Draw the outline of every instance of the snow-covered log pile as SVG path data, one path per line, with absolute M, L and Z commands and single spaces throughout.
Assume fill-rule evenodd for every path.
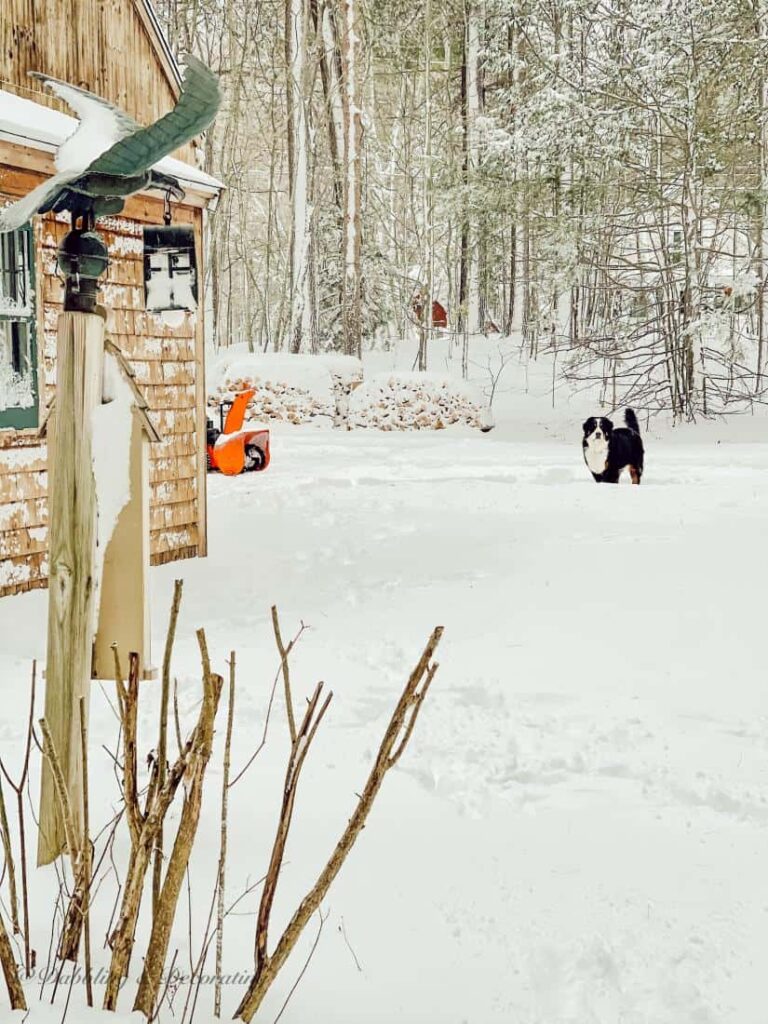
M 346 423 L 346 409 L 351 393 L 363 380 L 362 363 L 354 357 L 337 355 L 248 354 L 241 351 L 231 351 L 219 357 L 211 377 L 208 403 L 212 410 L 217 410 L 221 402 L 231 400 L 237 392 L 254 388 L 255 393 L 248 406 L 248 419 L 285 421 L 297 424 L 309 422 L 319 418 L 330 418 L 335 424 Z
M 470 385 L 449 376 L 423 373 L 386 373 L 377 375 L 354 391 L 350 400 L 349 420 L 352 427 L 367 427 L 385 430 L 438 430 L 454 425 L 467 425 L 488 431 L 493 424 L 492 416 L 481 394 Z

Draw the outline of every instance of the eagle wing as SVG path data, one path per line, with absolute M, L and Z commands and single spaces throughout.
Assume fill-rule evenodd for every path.
M 148 127 L 142 128 L 117 142 L 90 165 L 88 172 L 132 176 L 141 173 L 208 127 L 215 116 L 221 101 L 221 94 L 216 76 L 198 59 L 190 55 L 186 59 L 186 68 L 179 99 L 173 110 Z
M 16 202 L 0 210 L 0 233 L 18 229 L 26 223 L 40 210 L 52 208 L 59 192 L 70 182 L 76 179 L 103 153 L 121 139 L 140 129 L 139 125 L 120 109 L 85 90 L 37 72 L 31 72 L 32 76 L 38 79 L 72 109 L 80 119 L 74 131 L 58 149 L 55 160 L 57 173 Z
M 120 140 L 140 130 L 140 125 L 115 105 L 81 88 L 37 72 L 32 72 L 31 76 L 37 78 L 51 91 L 68 105 L 78 115 L 79 123 L 74 131 L 59 148 L 55 160 L 56 168 L 63 173 L 68 173 L 71 180 L 83 174 L 95 160 L 111 148 Z
M 179 99 L 173 110 L 148 127 L 142 127 L 119 108 L 86 90 L 40 73 L 32 73 L 71 108 L 81 119 L 74 131 L 59 148 L 55 160 L 57 173 L 20 200 L 0 210 L 0 233 L 18 229 L 40 210 L 54 208 L 58 195 L 71 182 L 88 173 L 117 175 L 128 178 L 142 174 L 158 161 L 208 127 L 222 102 L 217 77 L 198 59 L 188 55 Z
M 30 220 L 43 206 L 49 205 L 70 179 L 70 175 L 66 173 L 59 173 L 48 179 L 34 189 L 24 197 L 0 210 L 0 233 L 17 230 Z

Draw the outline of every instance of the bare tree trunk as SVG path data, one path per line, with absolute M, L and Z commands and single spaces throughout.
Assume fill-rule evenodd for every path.
M 464 208 L 462 213 L 460 242 L 458 294 L 459 314 L 457 321 L 458 334 L 465 335 L 468 321 L 467 299 L 468 293 L 468 272 L 470 239 L 469 232 L 470 213 L 469 208 L 469 171 L 470 167 L 469 144 L 469 128 L 467 94 L 467 61 L 468 57 L 467 34 L 466 28 L 462 37 L 461 89 L 462 140 L 462 180 L 465 192 Z
M 522 219 L 521 244 L 521 273 L 522 301 L 521 330 L 523 346 L 527 349 L 529 355 L 534 355 L 536 327 L 534 322 L 535 298 L 531 264 L 531 227 L 530 212 L 524 206 L 524 201 L 521 196 L 520 203 L 520 212 Z
M 757 351 L 755 388 L 759 395 L 762 388 L 762 381 L 766 332 L 768 325 L 768 119 L 768 73 L 761 61 L 760 86 L 760 157 L 759 161 L 761 198 L 758 213 L 758 238 L 757 255 L 759 282 L 757 298 Z M 764 48 L 768 40 L 768 9 L 762 0 L 758 0 L 756 7 L 758 12 L 757 23 L 757 34 Z
M 292 157 L 290 173 L 291 212 L 291 307 L 289 337 L 290 352 L 298 353 L 308 342 L 312 317 L 310 279 L 308 272 L 311 216 L 309 208 L 309 189 L 307 95 L 307 30 L 308 12 L 306 0 L 286 0 L 286 46 L 288 58 L 289 132 Z
M 701 188 L 699 180 L 698 135 L 698 115 L 699 101 L 698 84 L 694 75 L 687 85 L 686 164 L 681 185 L 681 192 L 684 250 L 684 282 L 681 302 L 682 316 L 686 415 L 692 420 L 700 407 L 706 415 L 706 395 L 704 387 L 704 361 L 702 332 L 699 320 L 701 313 L 702 289 L 701 256 Z
M 320 73 L 326 108 L 329 148 L 334 174 L 334 198 L 341 217 L 343 217 L 344 175 L 342 164 L 345 144 L 344 119 L 342 102 L 341 77 L 338 42 L 333 8 L 327 0 L 309 0 L 317 40 L 320 47 Z
M 362 89 L 362 71 L 361 46 L 362 24 L 358 9 L 360 0 L 339 0 L 341 35 L 341 63 L 343 80 L 342 101 L 344 124 L 344 220 L 343 242 L 344 262 L 342 312 L 344 352 L 360 357 L 362 350 L 362 275 L 361 264 L 362 144 L 363 140 L 361 103 Z
M 470 186 L 474 183 L 477 172 L 479 155 L 478 151 L 477 124 L 480 113 L 480 44 L 481 4 L 474 0 L 468 0 L 466 15 L 467 58 L 466 121 L 468 156 L 468 174 Z M 467 304 L 468 334 L 478 334 L 482 329 L 480 291 L 480 238 L 479 217 L 470 198 L 468 222 L 468 263 Z
M 432 114 L 431 59 L 432 41 L 431 37 L 432 19 L 431 0 L 425 0 L 424 26 L 425 57 L 424 76 L 425 102 L 425 139 L 424 143 L 425 165 L 423 176 L 422 209 L 424 249 L 422 273 L 426 273 L 426 286 L 422 299 L 423 305 L 419 338 L 418 363 L 419 371 L 427 371 L 428 345 L 433 325 L 434 255 L 434 235 L 432 181 Z

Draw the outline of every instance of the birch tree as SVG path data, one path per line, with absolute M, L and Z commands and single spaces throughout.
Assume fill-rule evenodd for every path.
M 359 6 L 360 0 L 339 0 L 342 92 L 342 107 L 344 131 L 343 236 L 344 267 L 342 301 L 343 345 L 345 353 L 359 356 L 362 351 L 362 272 L 361 268 L 362 214 L 362 157 L 363 135 L 361 102 L 362 90 L 362 28 Z
M 478 122 L 480 111 L 480 90 L 479 79 L 482 6 L 477 0 L 469 0 L 466 11 L 466 105 L 467 183 L 470 187 L 477 172 L 479 157 Z M 467 302 L 467 332 L 471 334 L 480 332 L 479 225 L 476 211 L 470 198 L 467 211 Z
M 289 107 L 289 128 L 291 161 L 290 186 L 291 210 L 291 280 L 290 351 L 297 353 L 310 341 L 313 319 L 311 305 L 312 297 L 309 267 L 311 236 L 311 212 L 309 200 L 309 137 L 307 107 L 310 101 L 307 57 L 308 11 L 306 0 L 286 0 L 286 41 Z

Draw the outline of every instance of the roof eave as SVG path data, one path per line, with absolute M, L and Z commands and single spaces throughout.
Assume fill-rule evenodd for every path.
M 172 88 L 178 98 L 182 80 L 180 68 L 172 49 L 150 0 L 134 0 L 134 6 L 155 49 L 161 65 Z

